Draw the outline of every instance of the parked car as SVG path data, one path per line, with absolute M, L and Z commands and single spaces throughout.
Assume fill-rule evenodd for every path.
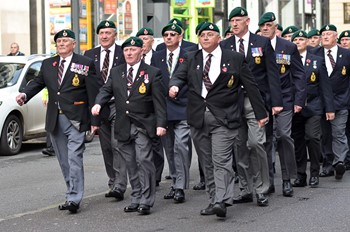
M 15 155 L 20 151 L 23 141 L 44 136 L 46 135 L 45 127 L 46 107 L 43 106 L 42 101 L 42 94 L 41 92 L 36 95 L 26 104 L 22 106 L 18 105 L 15 99 L 16 97 L 32 79 L 38 76 L 41 67 L 42 61 L 51 55 L 32 55 L 30 56 L 0 56 L 0 141 L 0 155 Z M 94 136 L 94 135 L 87 131 L 86 138 L 86 142 L 91 142 Z

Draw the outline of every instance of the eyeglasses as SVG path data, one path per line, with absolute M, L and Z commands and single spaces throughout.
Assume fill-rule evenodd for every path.
M 165 33 L 164 32 L 163 37 L 168 37 L 170 35 L 172 37 L 173 37 L 180 34 L 176 33 Z

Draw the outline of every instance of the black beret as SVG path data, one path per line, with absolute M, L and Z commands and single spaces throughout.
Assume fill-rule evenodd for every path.
M 183 29 L 184 27 L 183 23 L 181 22 L 182 21 L 176 18 L 172 18 L 168 23 L 169 24 L 176 24 Z
M 199 30 L 198 35 L 200 35 L 203 31 L 208 30 L 215 31 L 219 33 L 220 33 L 219 28 L 218 29 L 217 25 L 214 24 L 209 22 L 206 22 L 206 24 L 205 22 Z
M 281 35 L 283 37 L 285 35 L 293 33 L 299 30 L 296 26 L 292 25 L 293 26 L 288 26 L 288 27 L 284 29 Z
M 328 24 L 324 25 L 320 30 L 321 35 L 323 31 L 333 31 L 337 32 L 337 29 L 335 25 L 331 24 Z
M 272 12 L 267 12 L 261 16 L 258 23 L 259 26 L 267 22 L 271 22 L 276 20 L 275 14 Z
M 294 32 L 291 38 L 291 40 L 292 42 L 295 38 L 300 37 L 308 38 L 307 35 L 307 33 L 306 32 L 302 30 L 297 30 L 299 31 Z
M 308 38 L 311 38 L 313 36 L 320 36 L 320 31 L 317 29 L 313 29 L 309 31 L 308 34 Z
M 182 33 L 182 28 L 176 24 L 174 24 L 170 23 L 166 25 L 162 30 L 162 35 L 167 31 L 174 31 L 181 35 Z
M 99 34 L 99 30 L 103 28 L 111 28 L 116 29 L 116 26 L 114 22 L 109 20 L 104 20 L 102 21 L 101 21 L 97 27 L 96 32 L 98 34 Z
M 198 34 L 198 33 L 203 24 L 207 22 L 203 21 L 199 23 L 196 27 L 195 32 L 197 36 Z
M 248 16 L 248 13 L 246 9 L 242 7 L 238 7 L 234 8 L 230 13 L 229 15 L 229 19 L 230 21 L 233 17 L 237 17 Z
M 64 37 L 69 38 L 75 39 L 75 33 L 72 31 L 68 29 L 63 29 L 65 30 L 62 30 L 56 33 L 54 37 L 54 39 L 55 43 L 57 39 L 60 38 Z
M 137 32 L 136 37 L 139 37 L 141 35 L 148 35 L 153 36 L 154 34 L 153 30 L 151 28 L 145 27 L 143 28 L 142 28 Z
M 138 37 L 131 37 L 129 38 L 123 42 L 122 46 L 121 46 L 123 50 L 125 47 L 134 46 L 142 48 L 143 44 L 143 40 Z

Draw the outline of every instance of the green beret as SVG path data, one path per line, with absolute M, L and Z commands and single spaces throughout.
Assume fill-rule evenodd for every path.
M 177 18 L 173 18 L 167 23 L 170 24 L 176 24 L 183 29 L 184 27 L 183 23 L 178 19 Z
M 98 34 L 99 34 L 99 30 L 103 28 L 111 28 L 116 29 L 116 26 L 114 22 L 109 20 L 104 20 L 102 21 L 101 21 L 97 27 L 96 32 Z
M 294 26 L 289 26 L 283 30 L 282 34 L 280 35 L 283 37 L 285 35 L 293 33 L 299 30 L 296 26 L 292 25 Z
M 281 31 L 283 31 L 283 27 L 279 24 L 277 24 L 277 29 Z
M 271 22 L 276 20 L 275 14 L 272 12 L 267 12 L 261 16 L 258 23 L 259 26 L 267 22 Z
M 201 22 L 196 26 L 195 31 L 196 35 L 198 35 L 199 30 L 202 26 L 202 25 L 207 22 L 203 21 Z
M 291 38 L 291 42 L 292 41 L 297 37 L 301 37 L 308 38 L 307 35 L 307 33 L 306 32 L 302 30 L 297 30 L 299 31 L 294 32 Z
M 230 20 L 234 17 L 239 17 L 248 16 L 248 13 L 246 9 L 242 7 L 237 7 L 233 9 L 229 15 L 229 20 Z
M 131 37 L 126 40 L 124 42 L 121 47 L 122 47 L 123 50 L 126 47 L 134 46 L 142 48 L 143 44 L 143 40 L 138 37 Z
M 165 32 L 168 31 L 174 31 L 178 33 L 179 34 L 183 33 L 182 32 L 182 28 L 176 24 L 174 24 L 170 23 L 166 25 L 162 30 L 162 34 L 163 36 Z
M 320 36 L 320 31 L 317 29 L 313 29 L 309 31 L 307 36 L 309 37 L 307 38 L 311 38 L 313 36 Z
M 346 30 L 342 32 L 341 33 L 339 36 L 339 40 L 344 37 L 350 37 L 350 30 Z
M 215 31 L 219 33 L 220 33 L 219 28 L 218 29 L 217 25 L 214 24 L 209 22 L 206 22 L 206 24 L 205 22 L 199 30 L 198 35 L 200 35 L 203 31 L 208 30 Z
M 225 37 L 227 34 L 227 33 L 231 33 L 232 31 L 231 30 L 231 26 L 228 26 L 225 31 L 224 34 Z
M 328 24 L 324 25 L 320 30 L 321 35 L 323 31 L 335 31 L 336 33 L 337 29 L 336 26 L 332 24 Z
M 75 33 L 72 31 L 68 29 L 63 29 L 65 30 L 62 30 L 56 33 L 56 36 L 55 34 L 54 39 L 55 43 L 57 39 L 60 38 L 64 37 L 69 38 L 75 39 Z
M 147 27 L 144 27 L 142 28 L 137 32 L 136 37 L 139 37 L 141 35 L 148 35 L 153 36 L 154 34 L 153 30 L 152 29 Z

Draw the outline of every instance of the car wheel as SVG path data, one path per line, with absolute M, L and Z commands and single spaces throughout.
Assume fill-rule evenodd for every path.
M 21 122 L 18 117 L 14 115 L 10 115 L 6 120 L 3 127 L 1 134 L 1 139 L 0 143 L 1 149 L 0 154 L 3 155 L 13 155 L 17 154 L 20 150 L 22 145 L 23 135 L 23 126 Z
M 93 133 L 89 130 L 85 132 L 85 143 L 89 143 L 93 141 L 95 134 L 95 132 Z

